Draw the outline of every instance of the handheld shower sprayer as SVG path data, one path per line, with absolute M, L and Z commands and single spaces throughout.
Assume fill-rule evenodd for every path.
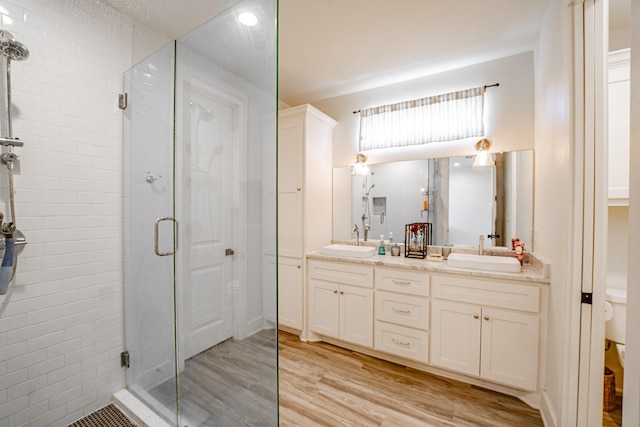
M 0 104 L 0 145 L 4 147 L 0 159 L 7 166 L 9 193 L 10 221 L 4 222 L 4 214 L 0 212 L 0 233 L 4 238 L 4 254 L 0 266 L 0 295 L 5 295 L 11 282 L 15 275 L 19 250 L 15 248 L 16 244 L 26 244 L 24 237 L 16 228 L 16 221 L 14 197 L 14 182 L 13 178 L 14 164 L 19 158 L 13 151 L 13 147 L 23 147 L 23 142 L 13 136 L 12 119 L 11 82 L 11 60 L 21 61 L 28 58 L 29 52 L 25 45 L 15 40 L 10 32 L 0 29 L 0 73 L 2 100 Z

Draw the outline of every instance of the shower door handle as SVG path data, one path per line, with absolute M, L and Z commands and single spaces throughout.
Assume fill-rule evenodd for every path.
M 178 248 L 178 222 L 172 217 L 160 217 L 155 221 L 154 230 L 154 251 L 157 256 L 166 256 L 175 255 Z M 172 221 L 173 225 L 174 237 L 174 242 L 175 242 L 173 250 L 169 252 L 159 252 L 159 224 L 163 221 Z

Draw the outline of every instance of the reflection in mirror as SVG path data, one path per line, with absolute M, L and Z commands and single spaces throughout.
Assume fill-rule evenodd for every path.
M 402 243 L 404 239 L 404 225 L 415 222 L 431 222 L 433 231 L 431 244 L 443 246 L 477 246 L 480 234 L 485 237 L 485 246 L 511 246 L 511 238 L 518 238 L 526 243 L 528 251 L 533 249 L 533 150 L 493 154 L 497 165 L 487 170 L 476 170 L 472 168 L 473 156 L 394 162 L 371 165 L 373 176 L 363 177 L 350 175 L 347 167 L 334 169 L 334 240 L 350 239 L 349 230 L 356 223 L 361 230 L 368 228 L 368 239 L 377 243 L 380 235 L 384 235 L 387 241 L 392 234 L 394 241 Z M 351 188 L 351 194 L 347 196 L 345 188 Z

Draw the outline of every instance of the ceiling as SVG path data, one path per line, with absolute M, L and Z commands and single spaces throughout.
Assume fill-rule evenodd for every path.
M 284 0 L 279 0 L 278 38 L 279 86 L 280 100 L 291 105 L 332 97 L 393 83 L 532 50 L 534 47 L 549 0 Z M 237 0 L 190 0 L 187 8 L 181 0 L 102 0 L 170 38 L 177 38 L 241 1 Z M 610 0 L 611 29 L 630 26 L 630 0 Z

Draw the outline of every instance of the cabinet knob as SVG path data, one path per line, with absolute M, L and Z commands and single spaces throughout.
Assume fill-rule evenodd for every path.
M 297 268 L 300 269 L 301 269 L 301 265 L 297 265 Z
M 297 192 L 298 191 L 301 191 L 301 187 L 296 187 Z
M 484 318 L 484 320 L 488 321 L 489 320 L 490 320 L 489 316 L 485 315 Z
M 479 315 L 478 314 L 474 314 L 473 318 L 474 316 L 474 319 L 478 319 L 479 317 Z
M 340 295 L 343 295 L 344 293 L 344 291 L 340 291 Z
M 339 292 L 336 290 L 334 290 L 333 293 L 336 294 Z

